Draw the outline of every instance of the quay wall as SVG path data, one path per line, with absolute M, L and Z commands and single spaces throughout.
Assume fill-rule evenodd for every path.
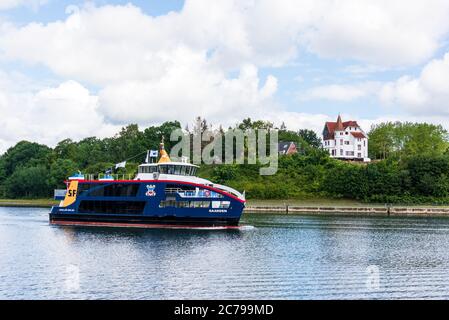
M 435 217 L 439 216 L 444 217 L 449 217 L 449 208 L 445 207 L 379 207 L 343 207 L 321 206 L 292 206 L 287 205 L 283 206 L 248 206 L 245 208 L 245 212 L 256 213 L 269 213 L 305 215 L 342 216 L 340 215 L 369 216 L 385 216 L 398 217 L 402 216 L 413 217 Z

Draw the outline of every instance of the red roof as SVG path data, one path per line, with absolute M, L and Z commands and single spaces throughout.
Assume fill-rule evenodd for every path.
M 348 127 L 359 127 L 357 121 L 351 121 L 341 122 L 341 117 L 339 116 L 337 120 L 337 122 L 326 122 L 325 126 L 326 126 L 328 133 L 328 135 L 323 139 L 327 140 L 331 140 L 335 138 L 335 131 L 339 129 L 342 131 L 346 129 Z M 364 138 L 366 137 L 361 133 L 354 133 L 363 135 L 363 139 Z M 343 128 L 341 130 L 341 126 L 341 124 Z M 336 128 L 339 127 L 340 127 L 340 128 Z
M 366 137 L 363 133 L 359 132 L 351 132 L 352 135 L 356 138 L 366 138 Z

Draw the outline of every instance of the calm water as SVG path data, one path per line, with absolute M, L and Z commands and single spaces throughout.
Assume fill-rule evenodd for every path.
M 449 219 L 328 218 L 266 215 L 246 215 L 243 222 L 256 228 L 242 231 L 156 230 L 78 228 L 49 226 L 46 209 L 0 208 L 0 298 L 7 299 L 90 298 L 115 299 L 305 299 L 394 298 L 449 298 Z

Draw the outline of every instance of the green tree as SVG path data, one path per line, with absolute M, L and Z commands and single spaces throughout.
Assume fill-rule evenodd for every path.
M 1 168 L 3 177 L 7 177 L 11 175 L 18 167 L 23 167 L 32 164 L 37 165 L 41 164 L 44 165 L 48 164 L 48 158 L 52 151 L 49 147 L 39 144 L 26 141 L 21 141 L 13 147 L 9 148 L 5 154 L 1 158 Z
M 73 160 L 69 159 L 65 159 L 59 158 L 51 165 L 48 179 L 48 183 L 50 187 L 55 189 L 64 187 L 64 181 L 73 174 L 79 170 L 78 166 Z
M 374 159 L 385 159 L 391 157 L 399 158 L 404 157 L 408 157 L 420 155 L 429 155 L 431 156 L 444 154 L 448 149 L 448 132 L 440 125 L 436 125 L 424 123 L 395 122 L 395 123 L 388 122 L 379 124 L 372 127 L 369 133 L 369 149 L 370 157 Z
M 4 185 L 6 194 L 7 197 L 12 198 L 24 197 L 26 198 L 51 197 L 51 188 L 48 183 L 49 179 L 49 170 L 42 165 L 34 167 L 23 167 L 19 168 L 6 180 Z
M 64 140 L 59 142 L 55 148 L 54 151 L 57 158 L 62 159 L 70 159 L 75 160 L 77 157 L 78 147 L 76 143 L 71 139 L 66 139 Z
M 443 156 L 422 156 L 413 157 L 407 160 L 406 167 L 409 173 L 411 182 L 411 191 L 418 195 L 438 197 L 445 197 L 449 195 L 449 157 L 445 155 Z
M 322 144 L 321 145 L 321 140 L 317 135 L 315 131 L 306 129 L 301 129 L 298 131 L 298 135 L 310 146 L 316 148 L 321 148 Z

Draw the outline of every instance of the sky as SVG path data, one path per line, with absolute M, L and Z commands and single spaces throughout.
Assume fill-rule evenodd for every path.
M 171 120 L 179 120 L 183 126 L 193 123 L 195 116 L 205 117 L 212 125 L 234 125 L 246 117 L 269 120 L 279 125 L 283 122 L 292 130 L 306 128 L 321 132 L 325 122 L 335 120 L 340 113 L 344 120 L 357 120 L 367 132 L 371 125 L 385 121 L 424 121 L 442 125 L 449 130 L 449 0 L 305 0 L 288 1 L 280 0 L 163 0 L 115 1 L 97 0 L 0 0 L 0 154 L 22 139 L 54 146 L 66 137 L 78 140 L 91 136 L 105 137 L 114 135 L 124 124 L 137 123 L 143 128 Z

